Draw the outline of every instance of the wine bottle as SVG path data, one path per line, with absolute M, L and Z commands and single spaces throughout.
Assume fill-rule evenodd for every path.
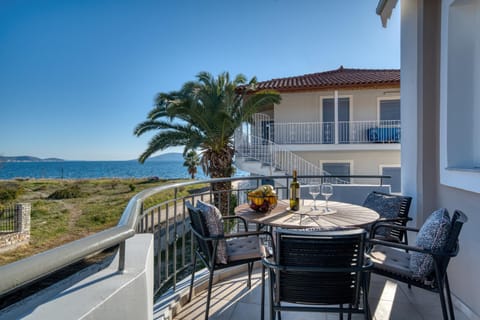
M 298 211 L 300 208 L 300 185 L 298 181 L 297 180 L 297 171 L 293 169 L 293 179 L 290 185 L 290 209 L 294 211 Z

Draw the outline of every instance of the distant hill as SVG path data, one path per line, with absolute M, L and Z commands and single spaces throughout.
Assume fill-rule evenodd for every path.
M 55 158 L 48 158 L 42 159 L 37 157 L 29 156 L 0 156 L 0 162 L 37 162 L 46 161 L 44 162 L 51 161 L 64 161 L 63 159 Z
M 147 161 L 184 161 L 184 159 L 182 155 L 182 153 L 167 153 L 163 154 L 149 158 Z

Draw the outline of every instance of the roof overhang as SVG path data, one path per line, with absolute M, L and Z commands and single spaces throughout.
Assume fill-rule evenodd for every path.
M 383 28 L 384 27 L 386 27 L 388 19 L 391 17 L 392 12 L 396 5 L 398 1 L 399 0 L 379 0 L 376 10 L 376 12 L 381 18 Z
M 280 93 L 289 93 L 312 92 L 324 91 L 341 90 L 360 90 L 377 89 L 400 88 L 400 80 L 395 82 L 382 83 L 372 84 L 363 84 L 341 85 L 336 85 L 316 87 L 289 88 L 281 88 L 269 89 L 274 90 Z

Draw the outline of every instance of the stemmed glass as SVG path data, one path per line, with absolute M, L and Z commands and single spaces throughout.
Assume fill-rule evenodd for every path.
M 321 193 L 323 197 L 324 195 L 326 202 L 325 211 L 327 212 L 329 211 L 328 206 L 328 198 L 333 195 L 333 187 L 331 183 L 323 183 L 321 186 Z
M 316 198 L 320 193 L 320 187 L 319 183 L 315 182 L 309 186 L 309 193 L 312 197 L 314 201 L 313 206 L 313 210 L 318 210 L 318 208 L 316 206 Z

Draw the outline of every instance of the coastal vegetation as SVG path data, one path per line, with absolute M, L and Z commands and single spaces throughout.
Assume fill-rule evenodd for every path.
M 198 155 L 195 150 L 190 150 L 185 156 L 183 166 L 187 167 L 187 170 L 191 177 L 191 179 L 195 179 L 195 175 L 197 174 L 197 168 L 200 164 L 200 159 Z
M 13 201 L 14 200 L 23 193 L 23 189 L 18 183 L 14 182 L 8 182 L 3 185 L 0 189 L 0 203 L 5 202 Z
M 32 207 L 31 216 L 31 235 L 30 244 L 0 255 L 0 266 L 14 261 L 89 235 L 116 225 L 129 200 L 137 193 L 148 188 L 180 181 L 181 180 L 145 179 L 100 179 L 70 180 L 38 179 L 13 181 L 9 180 L 0 181 L 0 195 L 8 194 L 8 199 L 0 199 L 0 205 L 6 205 L 14 203 L 25 202 L 31 203 Z M 149 205 L 162 202 L 172 197 L 171 192 L 165 192 L 150 200 Z M 187 194 L 189 188 L 180 189 L 180 193 Z

